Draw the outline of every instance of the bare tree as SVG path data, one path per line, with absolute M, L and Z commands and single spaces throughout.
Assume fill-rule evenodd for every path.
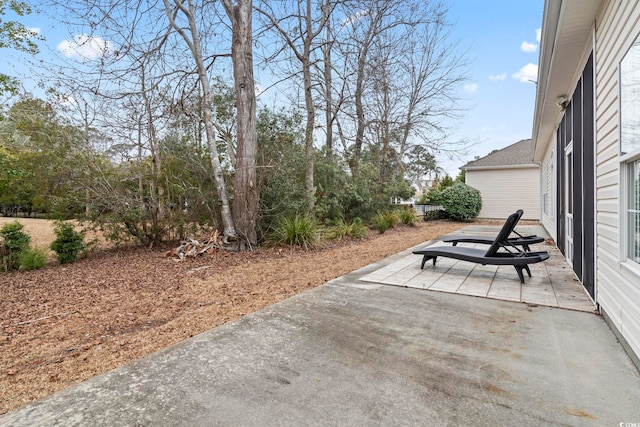
M 256 246 L 257 242 L 256 224 L 258 213 L 258 195 L 256 183 L 257 148 L 256 117 L 256 102 L 253 63 L 252 40 L 252 0 L 222 0 L 223 5 L 232 24 L 232 56 L 237 108 L 237 135 L 236 162 L 234 184 L 233 217 L 237 232 L 241 238 L 241 245 Z
M 347 49 L 346 55 L 354 57 L 355 80 L 354 97 L 356 124 L 356 132 L 353 150 L 349 163 L 354 176 L 358 174 L 366 125 L 364 102 L 367 65 L 372 47 L 377 38 L 386 31 L 402 25 L 404 21 L 385 19 L 392 17 L 391 13 L 396 6 L 396 2 L 389 0 L 376 0 L 368 3 L 358 2 L 353 3 L 357 9 L 351 10 L 349 26 L 351 43 L 346 45 Z
M 446 20 L 447 7 L 438 1 L 416 1 L 396 2 L 389 0 L 378 0 L 371 2 L 352 1 L 342 31 L 345 35 L 338 35 L 340 51 L 347 68 L 340 73 L 349 83 L 352 99 L 343 111 L 353 122 L 353 143 L 349 149 L 349 162 L 353 175 L 357 175 L 365 142 L 378 145 L 377 151 L 395 157 L 394 164 L 401 167 L 403 155 L 412 144 L 422 143 L 434 151 L 443 149 L 453 151 L 461 145 L 454 142 L 447 126 L 447 119 L 455 118 L 461 110 L 455 95 L 466 75 L 468 65 L 455 41 L 450 41 L 449 24 Z M 343 130 L 346 117 L 341 118 Z
M 264 7 L 256 8 L 283 39 L 286 46 L 300 63 L 304 89 L 305 110 L 307 115 L 305 133 L 306 163 L 306 172 L 305 176 L 307 199 L 307 208 L 309 213 L 314 212 L 315 196 L 314 171 L 314 134 L 316 110 L 314 101 L 312 69 L 315 61 L 313 56 L 314 52 L 321 44 L 315 41 L 322 34 L 328 22 L 334 3 L 329 0 L 321 0 L 312 2 L 311 0 L 296 0 L 290 9 L 293 13 L 288 12 L 288 5 L 279 4 L 279 10 L 274 10 L 271 3 L 265 3 Z
M 452 40 L 446 17 L 447 9 L 437 5 L 432 11 L 430 17 L 406 36 L 401 52 L 398 75 L 405 77 L 401 82 L 401 94 L 400 99 L 403 103 L 401 121 L 402 135 L 400 141 L 399 154 L 403 156 L 413 143 L 425 146 L 432 152 L 455 152 L 463 148 L 466 142 L 451 138 L 450 119 L 457 119 L 464 110 L 456 96 L 456 92 L 467 79 L 469 63 L 456 40 Z
M 171 26 L 183 39 L 189 48 L 194 60 L 202 92 L 202 112 L 208 146 L 217 192 L 221 205 L 221 212 L 224 240 L 228 244 L 230 238 L 235 239 L 237 235 L 231 211 L 228 194 L 219 155 L 216 144 L 216 135 L 212 112 L 213 98 L 212 98 L 210 81 L 204 60 L 199 31 L 196 19 L 196 10 L 192 0 L 187 0 L 186 4 L 179 0 L 163 0 L 168 18 Z M 176 19 L 180 13 L 187 21 L 187 30 L 180 25 Z
M 333 45 L 333 37 L 331 31 L 331 21 L 329 20 L 326 25 L 326 39 L 322 50 L 323 54 L 323 63 L 324 67 L 323 72 L 323 76 L 325 104 L 325 125 L 326 137 L 325 148 L 327 157 L 332 159 L 333 153 L 333 123 L 335 118 L 332 100 L 332 81 L 332 58 L 331 53 Z

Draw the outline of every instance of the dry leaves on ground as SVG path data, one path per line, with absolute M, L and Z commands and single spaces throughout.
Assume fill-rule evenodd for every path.
M 74 264 L 62 266 L 56 265 L 41 270 L 0 274 L 0 287 L 3 296 L 0 302 L 0 413 L 6 412 L 234 319 L 267 306 L 420 243 L 451 232 L 467 224 L 444 221 L 420 222 L 417 227 L 399 227 L 382 234 L 371 231 L 366 239 L 332 242 L 323 248 L 311 250 L 264 248 L 253 252 L 233 253 L 221 251 L 180 262 L 165 257 L 167 247 L 150 250 L 139 248 L 100 251 Z

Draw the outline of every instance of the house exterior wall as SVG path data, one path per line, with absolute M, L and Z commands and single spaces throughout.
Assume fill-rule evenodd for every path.
M 624 239 L 621 233 L 621 220 L 620 204 L 621 192 L 620 183 L 622 179 L 619 160 L 620 145 L 619 136 L 619 63 L 640 32 L 640 1 L 607 1 L 596 18 L 595 53 L 596 85 L 596 251 L 596 265 L 597 301 L 612 324 L 627 342 L 636 355 L 640 355 L 640 272 L 622 262 L 621 243 Z
M 550 144 L 545 153 L 540 171 L 540 190 L 541 194 L 540 209 L 540 217 L 541 223 L 554 241 L 557 241 L 557 229 L 556 225 L 557 205 L 557 195 L 555 182 L 555 175 L 557 166 L 556 161 L 555 148 L 556 144 L 554 139 Z
M 519 209 L 523 209 L 524 213 L 522 219 L 540 220 L 540 169 L 537 165 L 531 167 L 471 170 L 466 170 L 466 184 L 480 191 L 482 196 L 482 208 L 479 214 L 479 218 L 494 218 L 503 219 Z

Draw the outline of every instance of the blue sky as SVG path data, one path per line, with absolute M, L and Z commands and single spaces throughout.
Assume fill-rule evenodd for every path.
M 460 159 L 442 160 L 444 168 L 451 174 L 456 174 L 458 168 L 478 155 L 482 157 L 495 149 L 501 149 L 522 139 L 531 137 L 535 96 L 535 84 L 527 80 L 536 80 L 539 49 L 539 30 L 542 22 L 543 0 L 455 0 L 450 2 L 450 19 L 455 25 L 454 33 L 469 50 L 472 61 L 470 81 L 462 92 L 469 108 L 465 113 L 459 129 L 460 135 L 479 141 L 470 147 L 469 154 Z
M 450 174 L 456 176 L 459 167 L 478 156 L 483 156 L 495 149 L 501 149 L 522 139 L 531 137 L 535 91 L 535 84 L 528 80 L 535 80 L 539 53 L 539 31 L 542 19 L 543 0 L 450 0 L 450 20 L 453 24 L 452 37 L 459 39 L 462 47 L 467 48 L 471 62 L 469 80 L 460 93 L 467 108 L 461 122 L 456 124 L 459 137 L 475 141 L 466 155 L 453 159 L 439 158 L 442 167 Z M 18 19 L 30 28 L 39 27 L 46 38 L 46 42 L 42 43 L 42 56 L 46 57 L 66 46 L 69 53 L 69 43 L 73 43 L 65 29 L 54 30 L 42 16 L 33 15 Z M 24 73 L 23 67 L 10 67 L 8 63 L 19 64 L 21 56 L 14 52 L 0 49 L 0 72 L 15 75 Z M 15 19 L 8 14 L 7 19 Z

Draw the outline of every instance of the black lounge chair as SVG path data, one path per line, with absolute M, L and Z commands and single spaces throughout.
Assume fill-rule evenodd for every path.
M 486 244 L 492 244 L 495 239 L 486 236 L 474 235 L 455 235 L 451 236 L 446 236 L 441 240 L 446 243 L 452 243 L 455 247 L 459 243 Z M 514 246 L 522 246 L 526 252 L 530 252 L 530 245 L 544 242 L 545 238 L 535 235 L 530 235 L 524 236 L 513 229 L 512 233 L 519 237 L 508 237 L 507 239 L 510 244 Z M 519 214 L 518 218 L 518 222 L 523 213 L 522 209 L 515 212 Z
M 486 265 L 512 265 L 515 269 L 522 284 L 524 280 L 523 270 L 526 270 L 530 278 L 531 274 L 529 264 L 541 262 L 549 258 L 548 251 L 538 252 L 523 251 L 515 245 L 509 242 L 508 236 L 512 233 L 522 213 L 520 210 L 515 213 L 510 215 L 487 251 L 480 249 L 457 246 L 443 246 L 429 247 L 419 250 L 413 251 L 414 254 L 423 255 L 421 269 L 423 269 L 426 262 L 432 259 L 434 267 L 438 256 L 456 259 Z

